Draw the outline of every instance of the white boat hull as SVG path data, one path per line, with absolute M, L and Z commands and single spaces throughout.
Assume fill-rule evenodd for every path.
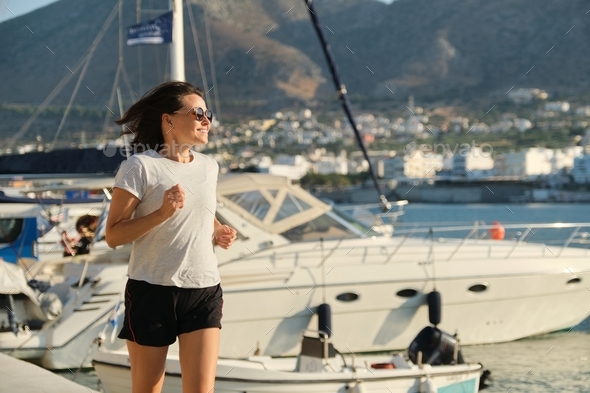
M 241 392 L 256 393 L 300 392 L 311 393 L 368 392 L 417 393 L 430 390 L 420 390 L 429 387 L 434 391 L 449 393 L 478 393 L 480 376 L 482 367 L 478 364 L 468 364 L 449 366 L 434 366 L 426 365 L 421 368 L 415 365 L 402 369 L 374 369 L 369 365 L 380 362 L 388 362 L 392 357 L 377 356 L 375 357 L 358 357 L 356 370 L 334 368 L 338 372 L 294 372 L 296 365 L 296 358 L 273 359 L 264 357 L 255 357 L 245 360 L 219 359 L 217 367 L 215 385 L 215 393 L 237 393 Z M 99 352 L 95 356 L 94 367 L 107 393 L 131 393 L 131 380 L 128 358 L 125 352 Z M 166 375 L 162 391 L 169 393 L 182 392 L 180 369 L 177 355 L 169 353 L 166 364 Z M 352 362 L 348 357 L 347 362 Z
M 97 281 L 85 284 L 79 291 L 77 296 L 72 299 L 71 303 L 65 305 L 62 314 L 55 320 L 46 322 L 39 330 L 32 331 L 28 328 L 20 330 L 16 336 L 10 331 L 0 332 L 0 351 L 15 357 L 28 360 L 38 364 L 47 369 L 68 369 L 91 366 L 92 357 L 97 347 L 95 340 L 108 324 L 112 310 L 121 300 L 121 292 L 126 280 L 126 265 L 111 266 L 104 270 L 96 277 Z
M 439 326 L 442 330 L 457 333 L 463 345 L 505 342 L 568 328 L 577 325 L 588 316 L 588 291 L 584 283 L 590 282 L 590 266 L 586 250 L 574 249 L 559 258 L 538 257 L 540 245 L 526 245 L 522 251 L 530 257 L 494 258 L 479 258 L 478 253 L 487 252 L 488 247 L 507 248 L 512 243 L 498 244 L 493 241 L 479 241 L 465 247 L 466 254 L 455 255 L 453 261 L 437 260 L 435 267 L 437 278 L 432 277 L 433 264 L 420 262 L 424 246 L 406 244 L 411 253 L 385 264 L 379 263 L 387 257 L 366 256 L 366 263 L 352 261 L 343 255 L 358 242 L 352 241 L 336 250 L 323 269 L 308 262 L 322 260 L 311 256 L 297 258 L 298 266 L 287 270 L 288 253 L 274 255 L 265 260 L 263 255 L 246 259 L 243 263 L 253 271 L 260 264 L 258 277 L 234 266 L 235 274 L 223 282 L 225 303 L 220 354 L 225 357 L 243 357 L 258 353 L 271 356 L 296 355 L 299 332 L 303 329 L 318 329 L 316 307 L 326 301 L 332 307 L 333 341 L 337 347 L 350 352 L 363 352 L 402 349 L 428 320 L 427 294 L 436 288 L 442 296 L 442 320 Z M 434 251 L 442 256 L 456 246 L 443 245 Z M 403 290 L 416 292 L 412 297 L 398 296 Z M 359 298 L 350 301 L 345 296 Z M 359 254 L 364 252 L 359 245 Z
M 271 356 L 291 356 L 297 354 L 301 329 L 318 329 L 317 307 L 324 302 L 332 307 L 333 343 L 344 352 L 366 352 L 402 349 L 428 321 L 427 295 L 436 288 L 442 296 L 442 318 L 439 328 L 457 334 L 463 345 L 504 342 L 572 327 L 588 317 L 588 284 L 590 280 L 590 251 L 582 248 L 548 246 L 544 244 L 523 242 L 528 230 L 569 228 L 574 234 L 583 235 L 576 227 L 588 228 L 589 224 L 536 224 L 518 227 L 527 229 L 519 239 L 482 240 L 488 229 L 465 227 L 461 230 L 471 234 L 463 239 L 439 238 L 447 233 L 437 228 L 426 239 L 418 234 L 368 237 L 355 232 L 329 207 L 284 179 L 268 175 L 244 174 L 219 182 L 217 215 L 239 231 L 239 238 L 229 250 L 217 250 L 225 302 L 222 321 L 220 357 L 242 358 L 256 354 Z M 78 367 L 94 338 L 82 331 L 93 326 L 94 331 L 108 319 L 106 310 L 99 316 L 91 312 L 64 314 L 56 328 L 43 332 L 13 355 L 39 359 L 39 353 L 44 351 L 43 364 L 50 368 Z M 75 340 L 75 335 L 81 335 L 75 361 L 49 361 L 53 354 Z M 112 294 L 124 291 L 126 266 L 121 266 L 117 277 L 105 274 L 102 284 L 109 282 Z M 253 199 L 256 207 L 264 194 L 269 208 L 250 211 L 237 203 Z M 15 347 L 10 332 L 1 332 L 0 349 L 8 353 Z M 98 261 L 111 258 L 116 262 L 127 261 L 128 251 L 114 258 L 111 252 L 89 256 Z M 304 210 L 294 213 L 292 205 L 279 216 L 284 202 L 295 199 Z M 354 236 L 339 241 L 340 234 Z M 116 305 L 113 294 L 109 307 Z M 288 231 L 294 238 L 285 237 Z
M 256 354 L 275 356 L 291 356 L 297 354 L 301 329 L 318 329 L 317 305 L 328 302 L 332 308 L 333 343 L 344 352 L 365 352 L 403 349 L 429 320 L 426 295 L 436 287 L 442 297 L 442 320 L 439 326 L 442 330 L 457 334 L 463 345 L 504 342 L 572 327 L 587 317 L 587 291 L 585 283 L 590 282 L 590 272 L 582 269 L 586 261 L 584 249 L 571 250 L 568 257 L 537 259 L 531 249 L 532 258 L 488 259 L 470 258 L 471 253 L 477 255 L 477 248 L 472 245 L 467 256 L 456 255 L 452 262 L 436 262 L 436 284 L 431 272 L 432 264 L 419 263 L 421 250 L 417 248 L 405 257 L 385 264 L 372 262 L 386 257 L 365 256 L 368 262 L 360 264 L 342 257 L 349 249 L 336 250 L 323 269 L 316 265 L 304 266 L 305 261 L 320 260 L 319 254 L 298 260 L 299 266 L 288 267 L 288 253 L 283 254 L 282 260 L 259 257 L 243 260 L 249 267 L 241 270 L 237 264 L 231 274 L 221 274 L 225 300 L 220 356 L 242 358 Z M 58 369 L 87 366 L 95 348 L 92 343 L 107 322 L 109 311 L 116 303 L 125 283 L 125 266 L 120 266 L 120 276 L 109 285 L 110 297 L 99 316 L 91 312 L 79 313 L 56 327 L 40 332 L 12 356 L 31 359 L 50 369 Z M 27 338 L 26 332 L 16 337 L 10 332 L 0 333 L 0 346 L 3 352 L 10 352 Z M 348 247 L 358 247 L 360 252 L 370 254 L 362 248 L 373 241 L 372 249 L 381 249 L 380 240 L 350 240 Z M 336 300 L 345 293 L 359 295 L 355 301 Z M 397 295 L 401 290 L 413 289 L 416 295 L 404 298 Z M 472 292 L 467 289 L 477 284 L 487 286 L 484 292 Z M 308 245 L 286 245 L 283 249 L 301 247 L 301 254 Z M 487 249 L 486 241 L 479 241 L 479 249 Z M 568 284 L 573 277 L 581 281 Z M 326 277 L 325 284 L 321 284 L 322 276 Z M 122 314 L 117 325 L 122 325 Z M 536 272 L 530 273 L 534 264 Z

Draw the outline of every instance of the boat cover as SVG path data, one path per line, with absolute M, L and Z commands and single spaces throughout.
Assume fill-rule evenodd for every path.
M 28 285 L 24 270 L 19 266 L 15 264 L 2 261 L 0 261 L 0 294 L 24 294 L 33 302 L 38 305 L 39 305 L 38 297 L 35 291 Z
M 97 174 L 101 173 L 114 175 L 119 167 L 120 163 L 126 159 L 126 153 L 119 147 L 101 149 L 93 148 L 56 150 L 47 152 L 33 152 L 25 154 L 20 154 L 0 156 L 0 174 L 5 175 L 23 175 L 30 174 L 34 175 L 45 174 L 71 174 L 78 173 Z

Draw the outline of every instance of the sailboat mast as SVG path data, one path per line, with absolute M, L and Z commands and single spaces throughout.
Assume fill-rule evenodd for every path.
M 169 6 L 173 13 L 172 31 L 171 60 L 171 75 L 170 73 L 171 80 L 181 81 L 185 81 L 184 48 L 183 19 L 183 4 L 182 0 L 169 0 Z

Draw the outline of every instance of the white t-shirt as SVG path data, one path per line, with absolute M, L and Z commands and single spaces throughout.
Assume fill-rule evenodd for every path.
M 141 217 L 149 214 L 161 207 L 165 191 L 179 183 L 185 194 L 184 208 L 180 209 L 170 218 L 134 241 L 128 268 L 128 275 L 130 279 L 146 281 L 153 284 L 191 288 L 202 288 L 218 285 L 220 279 L 213 242 L 214 220 L 216 205 L 216 190 L 219 166 L 216 161 L 205 155 L 191 151 L 192 161 L 188 163 L 180 163 L 163 157 L 153 149 L 141 153 L 135 154 L 121 164 L 115 179 L 115 187 L 128 191 L 140 200 L 135 210 L 134 217 Z

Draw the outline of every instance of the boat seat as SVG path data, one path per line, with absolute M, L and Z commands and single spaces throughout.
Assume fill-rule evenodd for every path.
M 332 343 L 327 342 L 328 338 L 323 336 L 315 337 L 305 336 L 304 334 L 301 344 L 301 351 L 298 355 L 295 370 L 295 372 L 321 372 L 324 368 L 324 360 L 331 358 L 335 358 L 337 352 Z
M 331 342 L 324 342 L 328 339 L 321 336 L 317 337 L 303 336 L 300 355 L 301 355 L 319 358 L 332 358 L 336 356 L 336 350 Z

